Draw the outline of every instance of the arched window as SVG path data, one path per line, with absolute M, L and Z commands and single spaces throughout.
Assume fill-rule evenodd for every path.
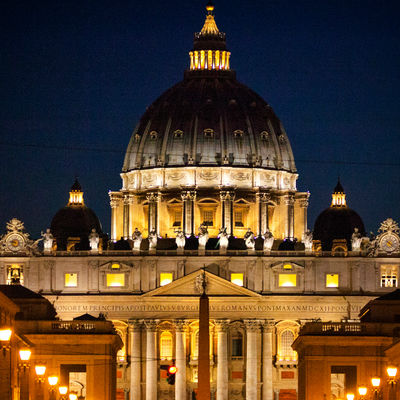
M 126 351 L 125 346 L 124 333 L 119 329 L 116 330 L 121 339 L 123 343 L 123 347 L 117 352 L 117 359 L 118 363 L 124 363 L 126 360 Z
M 160 358 L 163 360 L 171 360 L 173 356 L 173 338 L 171 333 L 167 331 L 163 331 L 160 336 Z
M 297 358 L 297 353 L 293 350 L 291 346 L 294 341 L 294 335 L 293 331 L 289 329 L 285 329 L 281 334 L 280 339 L 280 343 L 279 356 L 280 360 L 285 361 L 295 361 Z

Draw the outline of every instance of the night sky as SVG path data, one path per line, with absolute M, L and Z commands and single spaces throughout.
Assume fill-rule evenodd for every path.
M 5 233 L 5 222 L 14 217 L 21 219 L 34 238 L 49 226 L 53 215 L 67 203 L 69 190 L 77 174 L 83 187 L 86 204 L 97 213 L 107 233 L 111 229 L 108 190 L 118 190 L 121 186 L 120 173 L 126 148 L 135 124 L 148 106 L 164 91 L 181 79 L 189 61 L 188 52 L 192 47 L 194 32 L 201 30 L 205 17 L 204 1 L 61 1 L 4 0 L 0 9 L 0 84 L 1 96 L 0 119 L 0 169 L 1 175 L 0 232 Z M 339 174 L 346 192 L 349 206 L 357 211 L 363 219 L 367 230 L 376 232 L 382 220 L 391 217 L 400 223 L 400 98 L 400 2 L 380 0 L 259 1 L 215 0 L 215 15 L 218 28 L 227 34 L 227 41 L 231 54 L 231 67 L 236 70 L 238 79 L 260 94 L 273 108 L 283 123 L 291 142 L 299 175 L 298 190 L 311 192 L 308 222 L 311 228 L 318 214 L 330 205 L 331 195 Z

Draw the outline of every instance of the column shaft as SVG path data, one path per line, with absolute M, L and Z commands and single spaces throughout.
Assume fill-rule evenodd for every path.
M 123 206 L 123 236 L 125 240 L 129 238 L 129 225 L 130 221 L 129 214 L 129 195 L 126 194 L 124 197 Z
M 273 400 L 273 368 L 272 349 L 272 345 L 273 325 L 269 323 L 264 324 L 263 337 L 263 383 L 262 400 Z
M 130 324 L 131 348 L 131 368 L 130 391 L 130 400 L 141 400 L 141 369 L 142 365 L 141 360 L 141 328 L 139 322 L 134 322 Z
M 246 370 L 246 400 L 257 400 L 258 382 L 258 371 L 257 369 L 258 363 L 257 340 L 259 333 L 258 321 L 246 320 L 247 334 L 247 347 Z
M 218 348 L 217 357 L 217 400 L 228 400 L 228 357 L 227 334 L 227 323 L 224 321 L 216 321 L 217 331 Z
M 184 322 L 180 321 L 176 323 L 176 364 L 177 370 L 175 384 L 175 400 L 186 400 L 186 356 L 185 341 Z
M 153 321 L 145 321 L 146 326 L 147 330 L 146 335 L 146 400 L 157 400 L 158 385 L 157 382 L 157 340 L 156 323 Z

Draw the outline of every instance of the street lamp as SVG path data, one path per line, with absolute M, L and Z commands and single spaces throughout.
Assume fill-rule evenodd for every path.
M 44 365 L 36 365 L 35 368 L 36 376 L 37 388 L 37 392 L 36 399 L 39 400 L 43 400 L 44 396 L 44 389 L 42 383 L 46 382 L 45 381 L 45 377 L 44 376 L 46 372 L 46 366 Z
M 358 392 L 360 396 L 360 400 L 364 400 L 364 397 L 367 393 L 367 387 L 363 386 L 359 386 L 361 387 L 358 387 Z
M 68 387 L 66 386 L 59 386 L 60 400 L 67 400 L 67 396 L 66 396 L 68 391 Z
M 374 393 L 374 399 L 378 399 L 378 394 L 381 381 L 382 380 L 378 377 L 374 377 L 370 379 L 373 387 Z
M 50 400 L 55 400 L 56 396 L 56 392 L 55 387 L 57 385 L 58 381 L 58 376 L 50 376 L 48 377 L 48 381 L 50 388 Z
M 0 348 L 4 349 L 3 350 L 3 354 L 5 357 L 6 351 L 10 349 L 10 341 L 12 333 L 12 331 L 10 328 L 6 327 L 0 329 Z
M 74 393 L 70 393 L 69 396 L 69 400 L 77 400 L 77 395 Z
M 389 400 L 395 400 L 396 396 L 395 390 L 396 378 L 397 372 L 397 368 L 393 366 L 389 366 L 388 368 L 387 366 L 387 373 L 389 377 L 388 382 L 389 386 Z
M 26 373 L 26 369 L 29 368 L 29 363 L 31 355 L 31 350 L 28 348 L 23 348 L 19 350 L 19 355 L 20 361 L 18 365 L 19 366 L 18 373 L 20 374 L 22 368 L 22 374 L 20 386 L 20 400 L 28 400 L 29 398 L 29 374 Z
M 349 400 L 354 400 L 355 395 L 351 393 L 349 393 L 346 395 L 346 399 Z

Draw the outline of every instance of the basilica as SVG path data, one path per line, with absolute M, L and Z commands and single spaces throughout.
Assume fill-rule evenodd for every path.
M 210 300 L 210 369 L 212 398 L 219 400 L 297 400 L 298 380 L 298 354 L 291 347 L 304 323 L 317 321 L 328 322 L 356 321 L 365 304 L 397 287 L 400 262 L 400 238 L 398 224 L 391 219 L 383 221 L 375 237 L 367 237 L 362 219 L 350 206 L 341 182 L 332 182 L 333 192 L 328 194 L 314 227 L 307 226 L 308 193 L 296 190 L 297 171 L 289 137 L 277 115 L 263 98 L 236 79 L 236 72 L 231 69 L 225 34 L 216 25 L 213 4 L 208 3 L 203 28 L 196 34 L 183 80 L 165 92 L 148 107 L 132 133 L 123 162 L 121 189 L 109 192 L 111 212 L 111 236 L 107 237 L 96 214 L 85 203 L 83 186 L 75 180 L 65 204 L 54 216 L 50 226 L 38 240 L 31 239 L 22 222 L 11 218 L 0 240 L 0 285 L 22 285 L 50 300 L 61 320 L 71 320 L 83 314 L 103 315 L 113 323 L 124 345 L 117 353 L 117 400 L 193 400 L 197 394 L 198 366 L 199 296 L 204 285 Z M 345 375 L 336 372 L 333 356 L 327 361 L 332 368 L 326 399 L 336 399 L 346 389 Z M 177 366 L 175 382 L 168 380 L 169 365 Z M 376 360 L 376 369 L 386 362 L 383 357 Z

